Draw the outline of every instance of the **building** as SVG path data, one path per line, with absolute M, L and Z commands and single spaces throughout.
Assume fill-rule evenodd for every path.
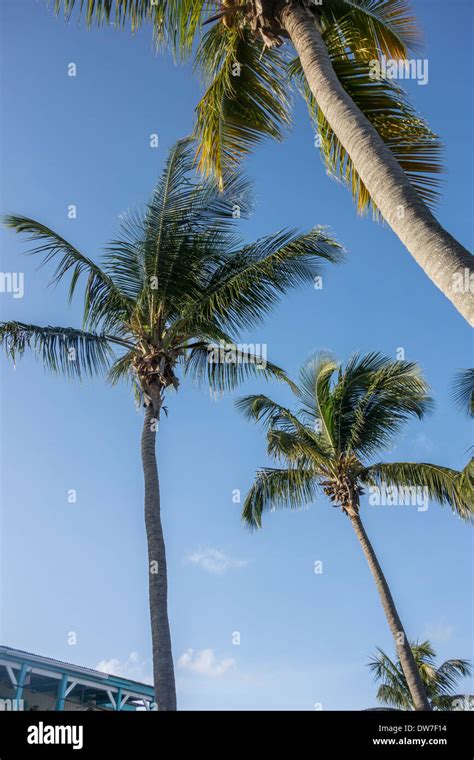
M 155 708 L 153 687 L 147 684 L 49 658 L 5 646 L 0 646 L 0 710 L 83 711 L 154 710 Z

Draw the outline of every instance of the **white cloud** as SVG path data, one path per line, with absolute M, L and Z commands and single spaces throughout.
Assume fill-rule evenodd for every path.
M 436 624 L 427 624 L 425 627 L 423 637 L 433 642 L 445 642 L 451 639 L 454 630 L 453 626 L 447 624 L 441 623 Z
M 248 561 L 244 560 L 235 559 L 226 554 L 223 551 L 210 547 L 199 550 L 187 556 L 185 561 L 197 565 L 211 574 L 222 575 L 230 569 L 235 569 L 244 567 L 248 565 Z
M 150 674 L 151 668 L 149 661 L 141 659 L 137 652 L 131 652 L 126 660 L 122 661 L 117 658 L 112 658 L 108 660 L 102 660 L 94 667 L 99 671 L 113 675 L 138 681 L 151 684 L 153 680 Z
M 181 655 L 178 661 L 178 668 L 196 673 L 202 676 L 212 678 L 219 677 L 231 669 L 235 667 L 235 660 L 231 658 L 225 658 L 219 659 L 216 657 L 213 649 L 206 649 L 195 652 L 191 647 L 186 652 Z

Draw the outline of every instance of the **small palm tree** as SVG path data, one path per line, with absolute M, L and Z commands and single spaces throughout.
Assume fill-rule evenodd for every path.
M 248 346 L 241 349 L 235 343 L 237 330 L 259 323 L 284 292 L 313 279 L 321 263 L 340 261 L 342 248 L 319 227 L 305 234 L 283 231 L 243 246 L 236 235 L 234 215 L 235 199 L 239 199 L 241 211 L 245 213 L 249 188 L 245 181 L 234 176 L 224 196 L 211 181 L 197 182 L 191 174 L 194 150 L 189 140 L 179 142 L 171 151 L 162 176 L 143 215 L 129 214 L 122 218 L 121 237 L 110 244 L 100 264 L 86 256 L 57 233 L 37 221 L 20 216 L 7 216 L 4 223 L 36 244 L 30 252 L 43 256 L 43 264 L 58 259 L 54 282 L 71 275 L 70 296 L 74 295 L 80 275 L 86 275 L 83 329 L 32 325 L 16 322 L 0 323 L 0 340 L 13 361 L 28 349 L 36 351 L 47 368 L 70 377 L 107 372 L 112 383 L 129 378 L 145 407 L 141 449 L 145 487 L 145 514 L 149 567 L 149 589 L 155 690 L 159 710 L 176 710 L 175 685 L 167 607 L 167 576 L 165 547 L 160 517 L 160 500 L 155 445 L 156 432 L 166 394 L 179 387 L 179 372 L 206 382 L 215 390 L 230 389 L 251 373 L 285 379 L 284 373 L 272 363 L 263 363 Z
M 329 173 L 348 183 L 361 211 L 369 207 L 380 213 L 428 276 L 469 322 L 474 323 L 474 314 L 470 290 L 464 286 L 465 272 L 472 269 L 472 255 L 437 222 L 430 209 L 436 196 L 436 176 L 441 170 L 439 141 L 407 101 L 404 91 L 379 67 L 384 59 L 404 66 L 409 53 L 419 51 L 420 36 L 408 0 L 297 0 L 144 0 L 54 0 L 57 13 L 62 9 L 68 19 L 74 7 L 84 8 L 87 23 L 109 24 L 113 20 L 120 29 L 130 20 L 132 30 L 151 22 L 157 45 L 171 48 L 174 54 L 184 58 L 195 51 L 195 66 L 202 72 L 208 89 L 196 109 L 201 170 L 214 172 L 222 179 L 226 167 L 233 167 L 263 136 L 281 139 L 291 120 L 291 86 L 293 81 L 303 90 L 318 130 L 318 143 Z M 212 21 L 209 30 L 201 37 L 202 28 Z M 282 46 L 284 40 L 290 40 L 292 47 Z
M 455 693 L 455 688 L 459 678 L 471 675 L 471 664 L 468 660 L 460 659 L 451 659 L 444 662 L 437 668 L 435 664 L 436 652 L 429 641 L 411 643 L 411 650 L 425 688 L 427 696 L 434 710 L 448 711 L 455 709 L 459 700 L 466 700 L 464 696 Z M 414 703 L 398 656 L 393 660 L 378 647 L 378 654 L 373 657 L 369 664 L 375 680 L 380 683 L 377 693 L 377 700 L 382 704 L 396 709 L 407 710 L 414 710 Z
M 264 395 L 247 396 L 237 402 L 244 416 L 262 423 L 267 434 L 268 454 L 284 466 L 260 470 L 246 498 L 243 509 L 243 519 L 250 526 L 261 527 L 262 511 L 282 506 L 296 508 L 313 502 L 319 489 L 348 517 L 362 548 L 375 581 L 386 617 L 395 640 L 402 668 L 416 709 L 429 711 L 430 705 L 402 624 L 387 582 L 361 520 L 360 499 L 366 487 L 376 494 L 382 486 L 401 488 L 425 487 L 430 498 L 448 505 L 464 519 L 471 519 L 474 513 L 473 492 L 459 486 L 460 472 L 433 464 L 405 462 L 391 463 L 373 462 L 374 456 L 389 445 L 405 421 L 413 416 L 421 419 L 431 407 L 427 386 L 417 366 L 413 362 L 391 360 L 374 352 L 364 356 L 355 355 L 343 368 L 332 358 L 324 354 L 313 357 L 300 370 L 300 383 L 293 388 L 300 405 L 296 411 L 283 407 Z

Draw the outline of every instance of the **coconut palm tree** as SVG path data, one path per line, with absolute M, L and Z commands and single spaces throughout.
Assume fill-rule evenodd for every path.
M 407 498 L 407 489 L 424 488 L 429 497 L 449 506 L 465 520 L 474 516 L 473 493 L 458 486 L 461 473 L 449 468 L 427 463 L 399 462 L 395 463 L 373 462 L 376 455 L 390 444 L 405 421 L 414 416 L 421 419 L 431 407 L 427 385 L 416 364 L 405 361 L 393 361 L 374 352 L 363 356 L 355 355 L 342 367 L 330 356 L 322 354 L 312 358 L 301 368 L 299 384 L 292 387 L 300 406 L 294 411 L 280 405 L 264 395 L 247 396 L 238 401 L 238 407 L 247 418 L 261 422 L 267 434 L 268 454 L 282 466 L 260 470 L 246 498 L 243 509 L 243 519 L 250 526 L 261 527 L 263 511 L 281 506 L 296 508 L 313 502 L 319 489 L 348 517 L 364 553 L 376 584 L 413 702 L 417 710 L 430 710 L 430 704 L 385 576 L 363 525 L 360 512 L 362 493 L 368 488 L 375 503 L 384 488 L 398 489 L 399 498 Z
M 230 389 L 250 374 L 286 379 L 282 370 L 256 356 L 251 347 L 236 345 L 236 332 L 243 327 L 250 327 L 262 320 L 283 293 L 312 279 L 322 263 L 340 261 L 342 248 L 319 227 L 305 234 L 283 231 L 244 246 L 236 234 L 235 199 L 239 199 L 242 215 L 250 205 L 248 182 L 234 175 L 224 196 L 212 181 L 197 181 L 191 172 L 195 147 L 188 140 L 179 142 L 171 151 L 164 171 L 144 214 L 133 213 L 122 216 L 120 238 L 110 243 L 100 263 L 86 256 L 59 234 L 37 221 L 21 216 L 6 216 L 5 224 L 35 244 L 29 252 L 41 256 L 44 264 L 57 260 L 53 283 L 70 275 L 70 297 L 75 293 L 81 275 L 85 275 L 83 328 L 79 329 L 8 322 L 0 323 L 0 340 L 13 361 L 29 348 L 38 354 L 46 368 L 70 377 L 107 372 L 109 381 L 130 380 L 145 408 L 141 448 L 145 488 L 145 514 L 149 567 L 149 593 L 156 700 L 160 711 L 177 709 L 167 603 L 167 575 L 165 547 L 160 517 L 160 501 L 155 444 L 158 423 L 161 418 L 165 397 L 179 386 L 179 375 L 197 378 L 218 391 Z
M 176 56 L 184 58 L 195 50 L 195 65 L 203 74 L 208 88 L 197 108 L 198 163 L 204 172 L 213 171 L 222 180 L 225 169 L 232 166 L 264 136 L 280 139 L 290 122 L 290 87 L 292 79 L 302 86 L 318 129 L 318 141 L 329 173 L 348 183 L 361 211 L 371 206 L 391 227 L 427 275 L 470 323 L 474 325 L 474 311 L 469 284 L 473 256 L 440 225 L 430 209 L 436 196 L 436 175 L 441 170 L 439 141 L 426 124 L 413 110 L 400 87 L 383 71 L 382 62 L 405 66 L 409 51 L 419 50 L 420 37 L 408 0 L 284 0 L 153 0 L 55 0 L 55 9 L 69 17 L 74 7 L 84 8 L 87 23 L 109 24 L 113 19 L 120 28 L 129 20 L 133 31 L 146 22 L 152 23 L 156 43 L 171 48 Z M 208 22 L 214 22 L 195 47 L 194 42 Z M 280 43 L 289 39 L 293 55 Z
M 436 668 L 436 653 L 430 641 L 424 641 L 420 643 L 416 642 L 411 644 L 412 653 L 426 691 L 427 696 L 433 709 L 445 711 L 456 709 L 457 705 L 466 700 L 466 696 L 460 695 L 455 693 L 456 684 L 461 677 L 469 676 L 472 670 L 470 661 L 463 659 L 449 659 Z M 369 661 L 369 666 L 374 676 L 374 680 L 380 683 L 377 693 L 377 700 L 384 705 L 403 710 L 414 710 L 414 703 L 398 656 L 393 660 L 378 647 L 377 654 Z

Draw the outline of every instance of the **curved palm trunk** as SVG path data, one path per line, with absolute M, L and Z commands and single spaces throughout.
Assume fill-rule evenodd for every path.
M 472 255 L 441 226 L 418 195 L 395 158 L 375 129 L 346 92 L 337 78 L 325 45 L 312 17 L 299 1 L 285 4 L 281 14 L 281 21 L 299 56 L 306 79 L 319 107 L 352 160 L 363 182 L 382 215 L 427 275 L 454 305 L 470 324 L 474 324 L 474 307 L 469 285 L 472 262 Z
M 149 580 L 149 599 L 151 624 L 155 697 L 159 711 L 172 711 L 177 709 L 173 662 L 167 603 L 167 572 L 165 546 L 160 515 L 160 492 L 155 447 L 156 440 L 155 415 L 151 404 L 146 407 L 141 443 L 141 450 L 145 489 L 145 520 L 148 550 Z
M 369 540 L 359 514 L 351 510 L 348 514 L 357 537 L 361 545 L 373 576 L 380 596 L 385 615 L 395 640 L 397 651 L 412 699 L 416 710 L 425 711 L 431 710 L 424 686 L 403 626 L 400 619 L 388 585 L 373 548 Z

